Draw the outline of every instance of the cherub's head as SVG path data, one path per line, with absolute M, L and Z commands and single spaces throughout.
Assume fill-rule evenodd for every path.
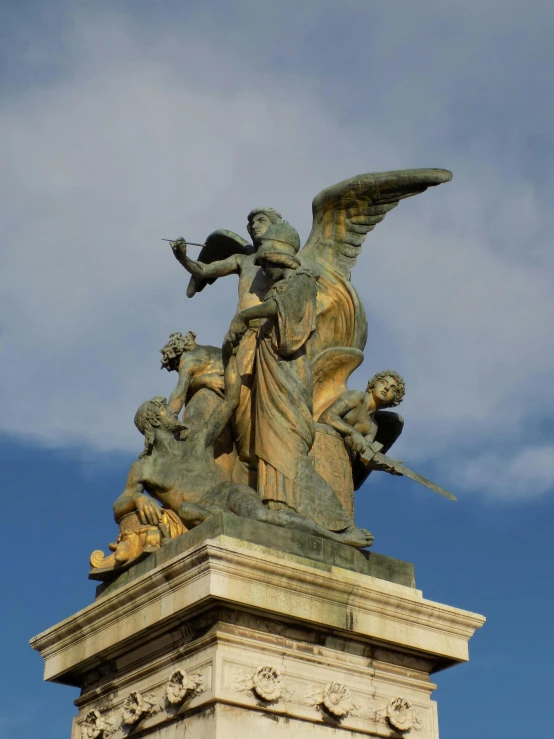
M 275 224 L 282 220 L 282 215 L 272 208 L 267 207 L 265 208 L 254 208 L 248 215 L 247 230 L 255 246 L 259 246 L 261 238 L 272 224 Z
M 398 406 L 403 400 L 405 393 L 405 382 L 401 376 L 393 370 L 384 370 L 375 374 L 370 380 L 366 389 L 366 393 L 371 393 L 377 408 L 385 408 Z
M 140 406 L 135 415 L 134 422 L 136 427 L 145 438 L 145 445 L 141 457 L 151 454 L 154 445 L 156 428 L 174 434 L 182 430 L 182 425 L 179 421 L 177 412 L 169 408 L 166 397 L 156 396 Z
M 160 350 L 162 354 L 161 368 L 165 368 L 168 371 L 177 371 L 179 367 L 179 362 L 182 354 L 193 349 L 196 345 L 196 333 L 190 330 L 185 336 L 180 331 L 170 334 L 168 343 Z

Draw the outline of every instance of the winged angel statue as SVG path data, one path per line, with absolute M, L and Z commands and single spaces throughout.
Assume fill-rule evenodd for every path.
M 429 187 L 450 181 L 452 173 L 442 169 L 413 169 L 359 175 L 322 190 L 312 202 L 313 226 L 308 239 L 302 250 L 295 231 L 289 248 L 298 255 L 302 268 L 310 270 L 317 278 L 315 324 L 305 346 L 312 376 L 313 420 L 317 421 L 323 412 L 345 393 L 348 377 L 361 364 L 367 337 L 367 320 L 363 305 L 350 279 L 367 234 L 403 199 L 421 193 Z M 175 256 L 191 274 L 187 294 L 190 298 L 223 275 L 239 274 L 239 298 L 236 314 L 262 304 L 273 282 L 257 260 L 260 247 L 284 219 L 273 208 L 256 208 L 249 213 L 247 229 L 252 239 L 252 244 L 230 231 L 217 230 L 209 236 L 196 261 L 189 258 L 183 238 L 171 243 Z M 261 316 L 249 321 L 236 351 L 242 381 L 240 402 L 232 422 L 238 456 L 247 472 L 242 481 L 251 483 L 256 478 L 259 462 L 253 438 L 255 426 L 255 404 L 252 398 L 255 371 L 254 367 Z M 349 466 L 352 455 L 344 451 L 340 434 L 326 428 L 316 429 L 316 436 L 324 434 L 312 450 L 316 468 L 333 486 L 347 509 L 352 510 L 350 476 L 341 472 Z M 396 414 L 379 409 L 377 442 L 388 449 L 401 431 L 402 419 Z M 370 469 L 353 473 L 359 488 Z M 329 456 L 329 445 L 339 454 Z
M 205 520 L 216 510 L 229 510 L 241 516 L 322 536 L 360 548 L 371 545 L 374 536 L 353 524 L 353 493 L 374 469 L 408 476 L 449 498 L 453 496 L 385 454 L 402 430 L 403 419 L 390 409 L 401 401 L 405 391 L 404 380 L 391 369 L 373 375 L 365 391 L 347 389 L 348 377 L 363 362 L 368 325 L 364 308 L 350 277 L 368 233 L 401 201 L 453 178 L 449 171 L 440 169 L 414 169 L 360 175 L 323 190 L 313 201 L 313 227 L 302 250 L 297 232 L 273 208 L 256 208 L 249 213 L 247 228 L 252 244 L 230 231 L 218 230 L 209 235 L 196 261 L 188 257 L 185 239 L 170 242 L 175 257 L 191 275 L 186 295 L 192 297 L 227 274 L 238 274 L 238 305 L 221 350 L 196 344 L 194 332 L 171 334 L 169 343 L 162 349 L 162 367 L 179 373 L 179 382 L 169 401 L 159 396 L 141 405 L 134 422 L 145 438 L 144 450 L 131 468 L 126 487 L 113 506 L 121 532 L 109 558 L 98 551 L 92 555 L 93 577 L 99 578 Z M 182 421 L 177 418 L 184 406 Z

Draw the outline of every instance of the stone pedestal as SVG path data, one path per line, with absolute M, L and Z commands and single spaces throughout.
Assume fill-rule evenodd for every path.
M 358 552 L 347 547 L 223 514 L 160 549 L 107 586 L 101 584 L 95 603 L 31 640 L 45 660 L 45 679 L 81 687 L 71 738 L 140 736 L 155 739 L 255 739 L 412 736 L 422 739 L 439 739 L 431 673 L 468 660 L 468 640 L 484 621 L 481 616 L 424 599 L 414 583 L 412 565 L 376 555 Z

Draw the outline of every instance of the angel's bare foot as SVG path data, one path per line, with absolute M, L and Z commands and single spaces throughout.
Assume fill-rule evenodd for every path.
M 372 545 L 374 541 L 374 537 L 370 531 L 366 529 L 361 529 L 355 526 L 351 526 L 343 532 L 338 535 L 342 543 L 361 549 Z

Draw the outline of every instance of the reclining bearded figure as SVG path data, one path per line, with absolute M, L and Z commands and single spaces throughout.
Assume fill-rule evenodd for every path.
M 168 538 L 173 538 L 198 525 L 218 511 L 228 511 L 242 517 L 319 536 L 360 548 L 370 546 L 374 538 L 369 531 L 357 528 L 348 519 L 342 531 L 330 531 L 292 510 L 271 510 L 263 504 L 255 490 L 243 484 L 231 482 L 214 460 L 214 446 L 239 403 L 240 385 L 236 357 L 230 355 L 227 359 L 225 373 L 225 399 L 214 408 L 206 422 L 199 427 L 189 428 L 178 420 L 177 412 L 169 406 L 166 399 L 159 396 L 142 404 L 136 413 L 135 424 L 145 438 L 144 448 L 138 460 L 132 464 L 124 491 L 114 503 L 114 518 L 124 532 L 126 518 L 131 517 L 136 530 L 145 527 L 162 531 L 155 547 Z M 145 552 L 151 551 L 152 547 L 129 548 L 129 536 L 123 536 L 111 548 L 116 550 L 106 558 L 101 551 L 93 552 L 91 577 L 102 579 L 104 575 L 128 566 Z

